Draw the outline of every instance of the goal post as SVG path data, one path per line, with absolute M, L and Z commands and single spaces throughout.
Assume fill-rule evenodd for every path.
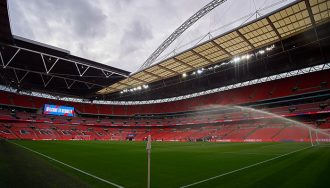
M 325 146 L 330 147 L 330 129 L 317 129 L 311 130 L 310 128 L 310 139 L 313 147 L 314 146 Z

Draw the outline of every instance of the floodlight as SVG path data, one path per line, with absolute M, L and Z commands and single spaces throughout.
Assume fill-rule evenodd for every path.
M 266 51 L 269 51 L 273 49 L 274 47 L 275 49 L 275 45 L 274 44 L 266 48 Z
M 249 59 L 254 55 L 252 54 L 248 54 L 247 57 L 247 59 Z
M 236 57 L 232 60 L 236 63 L 238 62 L 242 59 L 240 57 Z
M 264 50 L 260 50 L 259 53 L 260 54 L 264 54 L 266 52 Z

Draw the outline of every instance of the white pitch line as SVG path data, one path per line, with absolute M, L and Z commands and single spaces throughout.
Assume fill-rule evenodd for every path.
M 236 172 L 244 170 L 252 167 L 257 166 L 261 164 L 266 163 L 270 161 L 272 161 L 279 158 L 292 154 L 300 151 L 308 149 L 314 146 L 311 146 L 301 149 L 290 152 L 273 158 L 263 161 L 247 166 L 231 171 L 226 173 L 222 174 L 209 178 L 199 181 L 186 185 L 180 187 L 180 188 L 184 188 L 193 186 L 199 184 L 204 183 L 204 182 L 219 178 L 227 175 L 232 174 Z
M 12 142 L 9 142 L 23 148 L 40 155 L 54 161 L 70 168 L 75 170 L 88 176 L 92 177 L 101 181 L 105 183 L 109 184 L 118 188 L 124 188 L 124 187 L 114 183 L 101 178 L 89 173 L 74 167 L 65 163 L 55 159 L 46 155 L 31 149 L 16 143 Z

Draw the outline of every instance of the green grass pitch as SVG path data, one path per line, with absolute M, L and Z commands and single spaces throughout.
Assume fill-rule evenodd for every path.
M 290 188 L 299 187 L 330 187 L 330 147 L 317 147 L 306 148 L 311 144 L 304 143 L 185 143 L 153 142 L 151 156 L 151 188 L 168 188 L 185 186 L 203 180 L 207 181 L 191 186 L 192 188 L 235 187 L 251 187 L 255 188 L 264 187 L 286 187 Z M 146 142 L 116 142 L 92 141 L 0 141 L 0 187 L 111 187 L 115 187 L 37 154 L 16 145 L 14 143 L 24 146 L 91 174 L 126 188 L 144 188 L 147 184 L 147 169 Z M 208 179 L 233 171 L 235 172 L 213 179 Z M 277 157 L 294 151 L 298 151 L 282 157 Z M 273 158 L 277 158 L 260 164 L 259 163 Z M 251 166 L 242 170 L 236 170 L 247 166 Z

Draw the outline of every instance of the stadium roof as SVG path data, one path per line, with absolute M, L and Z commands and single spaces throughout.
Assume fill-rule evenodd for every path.
M 107 94 L 116 92 L 135 87 L 146 85 L 153 82 L 180 75 L 184 73 L 199 69 L 217 63 L 228 61 L 239 55 L 245 54 L 256 49 L 261 48 L 302 32 L 315 26 L 323 22 L 329 21 L 330 1 L 316 0 L 305 0 L 292 3 L 254 21 L 241 26 L 196 46 L 147 68 L 131 75 L 127 78 L 102 89 L 98 91 L 98 94 Z
M 0 26 L 1 24 L 0 31 L 0 41 L 10 42 L 12 38 L 12 32 L 11 34 L 10 24 L 8 16 L 8 12 L 7 5 L 6 1 L 0 1 Z
M 12 35 L 10 25 L 6 0 L 0 0 L 0 60 L 0 84 L 24 90 L 32 90 L 43 91 L 61 94 L 67 94 L 77 96 L 81 96 L 93 94 L 100 89 L 117 82 L 127 77 L 130 72 L 71 55 L 69 51 L 59 48 L 44 44 L 20 37 Z

